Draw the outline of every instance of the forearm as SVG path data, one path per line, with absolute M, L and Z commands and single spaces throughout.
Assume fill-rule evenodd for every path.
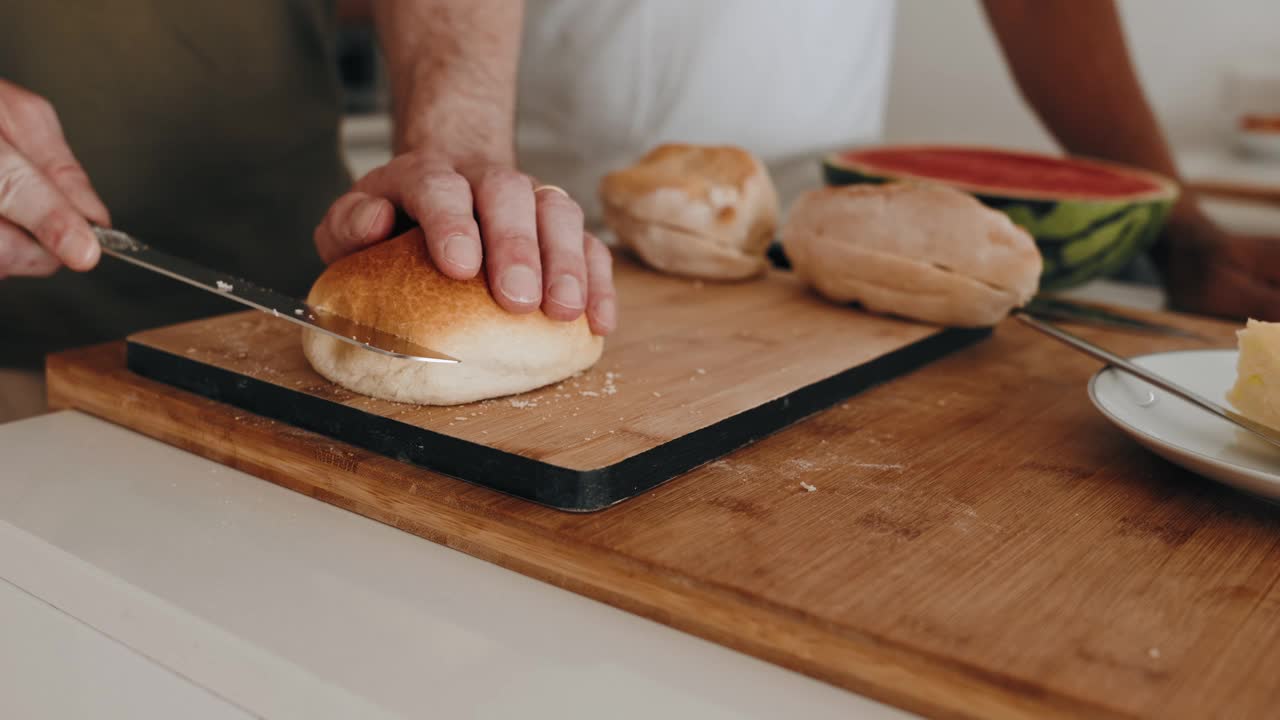
M 423 148 L 444 155 L 456 163 L 512 163 L 514 159 L 514 133 L 517 68 L 523 12 L 523 0 L 375 0 L 374 15 L 391 82 L 396 153 Z
M 1178 173 L 1175 160 L 1139 82 L 1128 51 L 1118 11 L 1113 0 L 984 0 L 987 15 L 1020 91 L 1052 135 L 1070 153 L 1116 161 L 1149 169 L 1177 179 Z M 1200 216 L 1193 198 L 1185 196 L 1176 209 L 1173 222 L 1196 222 Z

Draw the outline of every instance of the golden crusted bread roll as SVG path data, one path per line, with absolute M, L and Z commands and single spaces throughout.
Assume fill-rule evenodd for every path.
M 649 152 L 636 165 L 605 175 L 599 188 L 606 222 L 622 245 L 632 250 L 646 264 L 665 273 L 719 280 L 744 279 L 760 274 L 766 266 L 764 255 L 777 227 L 778 200 L 776 191 L 764 165 L 750 153 L 738 147 L 665 144 Z
M 813 190 L 800 197 L 792 207 L 782 234 L 785 251 L 799 277 L 827 298 L 837 302 L 857 302 L 869 310 L 942 325 L 976 327 L 995 325 L 1014 308 L 1024 305 L 1037 291 L 1043 261 L 1032 237 L 1002 213 L 985 206 L 966 193 L 940 186 L 892 184 L 851 186 Z
M 469 281 L 457 281 L 438 272 L 429 258 L 421 230 L 415 230 L 332 263 L 317 279 L 308 297 L 309 304 L 405 338 L 461 360 L 455 365 L 398 359 L 374 353 L 314 331 L 303 330 L 303 351 L 314 369 L 324 377 L 358 393 L 401 402 L 432 405 L 454 405 L 527 391 L 562 380 L 593 365 L 601 356 L 604 339 L 592 335 L 585 316 L 571 322 L 552 321 L 539 311 L 518 315 L 506 312 L 492 298 L 483 274 Z

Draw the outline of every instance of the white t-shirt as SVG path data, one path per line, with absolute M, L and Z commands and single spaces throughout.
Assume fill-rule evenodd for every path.
M 654 145 L 672 141 L 740 145 L 758 154 L 769 165 L 784 204 L 801 191 L 820 183 L 819 157 L 827 150 L 877 140 L 881 131 L 892 43 L 894 0 L 527 0 L 519 87 L 518 132 L 521 168 L 546 182 L 562 185 L 581 202 L 591 222 L 598 219 L 597 185 L 603 173 L 630 164 Z

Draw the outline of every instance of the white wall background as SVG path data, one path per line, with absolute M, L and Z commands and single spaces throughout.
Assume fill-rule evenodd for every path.
M 977 0 L 898 0 L 898 30 L 886 133 L 889 141 L 944 141 L 990 143 L 1033 149 L 1051 149 L 1054 144 L 1018 98 Z M 1223 80 L 1226 69 L 1236 63 L 1270 63 L 1280 73 L 1280 0 L 1119 0 L 1132 52 L 1149 96 L 1170 138 L 1179 146 L 1224 142 L 1231 121 L 1224 104 Z

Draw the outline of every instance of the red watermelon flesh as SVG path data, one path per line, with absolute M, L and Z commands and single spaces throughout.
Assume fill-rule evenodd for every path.
M 977 192 L 1007 193 L 1023 197 L 1063 198 L 1067 197 L 1124 198 L 1168 192 L 1168 181 L 1151 174 L 1094 161 L 991 149 L 944 147 L 886 147 L 840 153 L 837 162 L 895 177 L 935 180 Z

